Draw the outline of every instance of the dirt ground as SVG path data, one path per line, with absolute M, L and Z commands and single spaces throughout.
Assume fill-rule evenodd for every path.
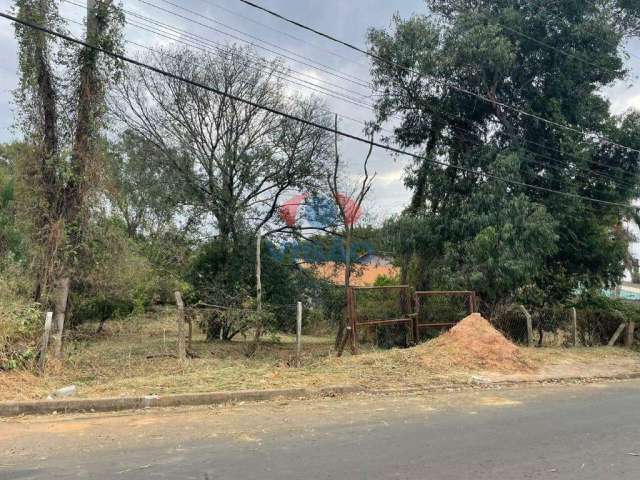
M 75 338 L 67 343 L 64 361 L 49 360 L 46 374 L 42 376 L 23 371 L 0 372 L 0 401 L 44 399 L 56 389 L 72 384 L 76 385 L 79 397 L 96 397 L 203 392 L 227 390 L 292 388 L 296 387 L 317 388 L 332 385 L 359 385 L 371 388 L 401 388 L 445 384 L 467 384 L 479 381 L 520 380 L 538 380 L 567 377 L 595 377 L 640 373 L 640 354 L 620 348 L 565 348 L 519 349 L 527 367 L 520 370 L 492 366 L 489 370 L 481 364 L 461 364 L 452 360 L 450 353 L 429 344 L 410 349 L 381 351 L 363 344 L 360 355 L 336 358 L 330 337 L 304 336 L 302 367 L 294 367 L 294 338 L 284 335 L 267 339 L 252 359 L 245 358 L 243 340 L 207 343 L 202 333 L 195 332 L 192 349 L 198 356 L 182 364 L 168 356 L 175 352 L 175 323 L 172 315 L 159 313 L 110 324 L 106 333 L 97 337 L 89 327 L 75 333 Z

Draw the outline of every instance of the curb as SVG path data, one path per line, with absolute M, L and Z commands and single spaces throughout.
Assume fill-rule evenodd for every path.
M 297 398 L 307 396 L 308 392 L 306 389 L 286 389 L 282 390 L 258 390 L 167 395 L 163 396 L 152 395 L 148 396 L 122 397 L 87 399 L 72 399 L 44 400 L 20 402 L 0 402 L 0 417 L 7 417 L 23 415 L 38 415 L 56 413 L 107 412 L 162 407 L 213 405 L 243 401 L 263 401 L 281 398 Z
M 94 412 L 110 412 L 151 408 L 190 406 L 217 405 L 245 401 L 266 401 L 278 399 L 292 399 L 322 397 L 334 397 L 347 394 L 365 394 L 376 395 L 430 393 L 476 389 L 492 389 L 511 388 L 520 386 L 586 383 L 640 379 L 640 372 L 610 376 L 553 378 L 519 381 L 515 380 L 494 382 L 447 384 L 416 386 L 404 388 L 382 389 L 372 389 L 355 385 L 347 385 L 329 386 L 314 390 L 304 388 L 271 390 L 247 390 L 243 391 L 182 394 L 103 398 L 89 399 L 72 399 L 42 400 L 19 402 L 0 402 L 0 417 L 11 417 L 25 415 L 37 415 Z

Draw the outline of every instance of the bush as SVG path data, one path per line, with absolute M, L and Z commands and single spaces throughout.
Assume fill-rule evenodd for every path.
M 200 301 L 216 305 L 245 308 L 246 299 L 253 298 L 256 287 L 255 270 L 255 240 L 248 236 L 242 236 L 236 246 L 218 239 L 214 240 L 199 248 L 193 257 L 185 277 L 191 287 L 191 294 L 186 297 L 187 303 L 194 304 Z M 281 259 L 268 253 L 273 249 L 265 239 L 262 258 L 262 298 L 265 312 L 270 312 L 269 324 L 271 328 L 291 333 L 295 331 L 295 305 L 297 301 L 310 296 L 310 292 L 317 287 L 315 280 L 304 272 L 289 258 L 285 257 Z M 212 315 L 210 324 L 214 331 L 212 335 L 220 334 L 218 323 L 224 325 L 245 322 L 234 314 L 220 314 Z
M 0 265 L 0 370 L 7 370 L 28 367 L 36 357 L 39 341 L 42 334 L 43 314 L 41 307 L 30 299 L 29 292 L 31 284 L 28 278 L 18 265 L 11 264 L 9 265 Z
M 632 303 L 619 299 L 612 299 L 602 295 L 584 295 L 576 305 L 577 313 L 577 324 L 579 341 L 585 346 L 606 345 L 621 323 L 631 321 L 640 322 L 640 305 Z
M 260 322 L 264 334 L 275 333 L 278 329 L 279 323 L 275 314 L 265 307 L 260 314 L 257 312 L 255 303 L 252 299 L 248 298 L 239 307 L 217 308 L 209 308 L 201 310 L 193 308 L 188 310 L 188 314 L 199 319 L 197 323 L 202 332 L 206 334 L 207 341 L 214 341 L 218 340 L 229 341 L 239 334 L 245 336 L 249 330 L 255 328 Z
M 580 343 L 585 346 L 590 346 L 607 345 L 609 341 L 621 323 L 626 322 L 626 317 L 621 311 L 617 310 L 583 309 L 577 310 L 577 320 L 578 338 Z
M 231 341 L 236 335 L 240 334 L 245 335 L 247 330 L 253 325 L 252 312 L 238 309 L 232 309 L 228 310 L 208 310 L 200 316 L 199 326 L 205 335 L 208 342 L 219 340 L 226 341 Z
M 88 247 L 89 254 L 83 260 L 83 264 L 71 300 L 73 325 L 91 321 L 99 321 L 103 323 L 109 319 L 123 317 L 133 313 L 142 313 L 148 306 L 161 299 L 173 301 L 172 294 L 178 283 L 170 274 L 163 274 L 154 267 L 141 251 L 141 247 L 136 240 L 127 237 L 126 233 L 118 223 L 111 219 L 104 219 L 92 226 Z
M 525 315 L 517 305 L 508 305 L 506 306 L 498 306 L 493 309 L 491 320 L 492 325 L 512 341 L 517 343 L 526 344 L 528 340 L 527 335 L 527 327 Z
M 115 318 L 122 318 L 128 316 L 143 307 L 136 308 L 135 302 L 124 298 L 119 298 L 115 296 L 107 297 L 101 294 L 95 296 L 86 296 L 79 298 L 74 306 L 74 318 L 76 323 L 82 323 L 86 321 L 100 321 L 100 330 L 106 321 Z
M 313 308 L 307 308 L 303 307 L 303 322 L 302 329 L 304 335 L 309 335 L 322 336 L 331 334 L 335 334 L 335 322 L 329 321 L 323 309 Z

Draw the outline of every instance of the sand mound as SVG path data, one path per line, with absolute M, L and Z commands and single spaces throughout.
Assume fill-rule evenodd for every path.
M 428 364 L 435 360 L 439 363 L 445 363 L 461 369 L 484 369 L 504 372 L 527 371 L 532 369 L 532 363 L 527 360 L 519 348 L 507 339 L 479 314 L 472 314 L 461 321 L 450 330 L 437 338 L 423 345 L 416 348 L 418 355 L 422 361 Z

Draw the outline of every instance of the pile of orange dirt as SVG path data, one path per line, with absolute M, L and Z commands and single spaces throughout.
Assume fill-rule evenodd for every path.
M 437 338 L 416 348 L 419 357 L 426 365 L 435 363 L 442 367 L 450 367 L 465 370 L 475 370 L 479 369 L 506 372 L 532 371 L 533 365 L 518 347 L 511 342 L 479 314 L 472 314 L 461 321 L 450 330 Z

